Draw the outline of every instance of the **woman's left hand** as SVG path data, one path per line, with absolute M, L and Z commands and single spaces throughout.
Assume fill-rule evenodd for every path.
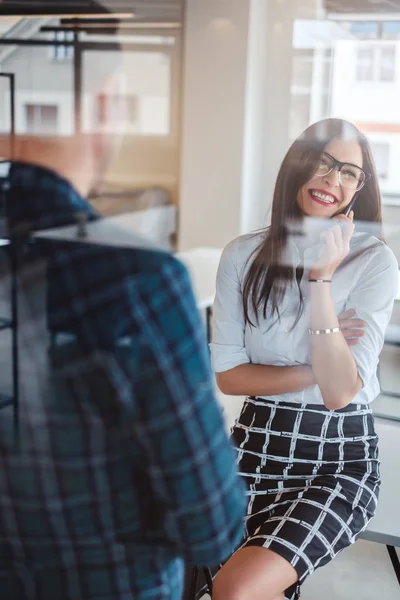
M 324 251 L 321 256 L 311 269 L 310 274 L 310 279 L 332 279 L 333 274 L 348 254 L 350 250 L 350 241 L 354 231 L 354 224 L 353 222 L 354 214 L 352 210 L 347 218 L 345 215 L 339 215 L 333 220 L 337 222 L 329 231 L 323 233 L 321 238 L 325 245 Z

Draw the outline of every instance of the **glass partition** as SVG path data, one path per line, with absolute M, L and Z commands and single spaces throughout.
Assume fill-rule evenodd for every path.
M 270 39 L 269 46 L 271 85 L 276 99 L 270 99 L 266 122 L 267 140 L 266 189 L 271 198 L 279 166 L 288 147 L 310 124 L 329 117 L 342 118 L 354 123 L 367 136 L 375 161 L 383 202 L 384 232 L 387 243 L 400 261 L 400 168 L 400 14 L 385 12 L 383 7 L 365 3 L 362 14 L 357 3 L 346 3 L 345 9 L 340 3 L 304 1 L 290 3 L 273 0 L 268 6 Z M 381 359 L 380 377 L 383 394 L 374 404 L 376 412 L 390 418 L 400 419 L 400 401 L 398 371 L 400 336 L 393 330 L 392 340 L 385 344 Z M 392 323 L 395 327 L 400 322 L 400 307 L 396 300 Z M 272 63 L 278 54 L 280 60 Z

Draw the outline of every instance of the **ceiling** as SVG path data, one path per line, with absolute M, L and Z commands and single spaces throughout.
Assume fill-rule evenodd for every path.
M 141 1 L 133 2 L 133 10 L 138 18 L 142 17 L 152 19 L 158 19 L 162 20 L 164 19 L 176 21 L 182 21 L 183 19 L 184 0 L 143 0 Z
M 86 14 L 101 13 L 103 10 L 115 13 L 134 13 L 136 18 L 142 19 L 166 21 L 164 20 L 181 21 L 182 17 L 184 0 L 141 0 L 141 1 L 129 0 L 87 0 L 0 0 L 0 16 L 18 15 L 31 16 L 29 15 Z
M 327 11 L 331 13 L 348 13 L 371 14 L 389 13 L 391 14 L 400 12 L 400 0 L 324 0 L 324 4 Z
M 77 14 L 99 12 L 99 5 L 114 13 L 134 13 L 137 19 L 181 21 L 182 19 L 184 0 L 61 0 L 0 0 L 0 16 L 16 15 Z M 330 13 L 376 14 L 383 13 L 395 13 L 400 12 L 400 0 L 323 0 L 325 8 Z

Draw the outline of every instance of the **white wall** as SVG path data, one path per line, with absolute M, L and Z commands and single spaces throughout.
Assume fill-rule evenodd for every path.
M 269 5 L 266 41 L 266 56 L 265 67 L 267 74 L 267 92 L 264 112 L 263 133 L 265 137 L 265 155 L 263 169 L 264 174 L 263 191 L 264 211 L 263 224 L 269 224 L 270 212 L 276 180 L 280 166 L 290 144 L 291 100 L 294 24 L 299 8 L 297 3 L 282 2 L 278 0 L 270 0 Z M 305 0 L 303 5 L 304 9 L 307 3 Z M 311 4 L 315 0 L 310 0 Z
M 390 125 L 400 125 L 400 42 L 389 41 L 390 44 L 396 44 L 397 50 L 395 68 L 395 76 L 393 82 L 363 81 L 358 81 L 356 77 L 357 57 L 357 49 L 364 44 L 371 45 L 375 42 L 346 41 L 342 40 L 335 43 L 334 63 L 332 89 L 332 114 L 358 123 Z M 388 170 L 388 178 L 381 181 L 381 190 L 385 193 L 400 195 L 400 172 L 399 168 L 400 148 L 400 132 L 383 131 L 368 132 L 367 136 L 371 142 L 386 143 L 390 148 Z M 385 43 L 380 40 L 379 44 Z
M 264 126 L 266 119 L 266 106 L 268 98 L 267 44 L 268 32 L 268 6 L 265 0 L 251 0 L 248 42 L 248 54 L 245 105 L 245 134 L 243 150 L 243 169 L 240 226 L 240 233 L 246 233 L 261 227 L 265 224 L 268 205 L 265 192 L 265 179 L 264 175 L 266 144 L 266 138 Z
M 400 196 L 400 171 L 399 167 L 400 151 L 400 133 L 388 133 L 383 132 L 379 133 L 368 133 L 368 139 L 372 142 L 388 144 L 389 146 L 389 160 L 387 166 L 388 178 L 380 181 L 380 186 L 383 194 L 395 194 L 396 196 Z
M 393 82 L 381 82 L 357 81 L 356 76 L 356 58 L 357 48 L 365 42 L 341 40 L 335 43 L 334 67 L 332 91 L 332 112 L 336 115 L 343 115 L 350 119 L 360 122 L 400 123 L 399 103 L 400 99 L 400 42 L 389 42 L 397 45 L 396 75 Z M 374 43 L 368 40 L 368 46 Z
M 180 248 L 185 249 L 199 245 L 222 246 L 240 233 L 241 205 L 243 178 L 243 154 L 247 67 L 247 57 L 250 5 L 250 0 L 233 0 L 226 2 L 219 0 L 188 0 L 186 12 L 184 58 L 183 129 L 180 198 Z
M 304 0 L 300 3 L 286 0 L 187 0 L 185 41 L 184 110 L 182 146 L 180 201 L 180 247 L 184 249 L 200 245 L 222 246 L 238 235 L 267 225 L 277 172 L 289 145 L 293 48 L 293 26 L 296 18 L 311 19 L 316 17 L 320 0 Z

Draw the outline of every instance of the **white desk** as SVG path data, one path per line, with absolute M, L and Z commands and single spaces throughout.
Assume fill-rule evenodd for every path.
M 380 450 L 382 483 L 377 511 L 367 530 L 362 534 L 362 539 L 386 545 L 389 551 L 394 568 L 400 584 L 400 564 L 394 548 L 400 546 L 400 511 L 399 507 L 400 501 L 400 423 L 385 421 L 377 418 L 376 428 L 380 441 Z
M 34 234 L 35 239 L 105 245 L 127 248 L 141 248 L 170 250 L 169 241 L 170 235 L 173 230 L 175 207 L 168 211 L 161 212 L 155 209 L 130 213 L 86 223 L 86 235 L 83 239 L 77 236 L 77 225 L 73 225 L 40 231 Z M 191 278 L 195 296 L 197 300 L 198 308 L 207 311 L 207 324 L 209 330 L 210 311 L 215 295 L 216 276 L 222 250 L 217 248 L 198 247 L 184 252 L 180 252 L 175 255 L 187 268 Z
M 194 292 L 200 309 L 206 309 L 212 306 L 214 301 L 217 271 L 221 256 L 223 250 L 216 248 L 199 247 L 183 252 L 176 253 L 176 256 L 186 267 L 191 277 Z
M 207 340 L 211 342 L 211 310 L 214 300 L 216 288 L 216 279 L 217 271 L 222 252 L 222 249 L 214 248 L 201 247 L 178 253 L 175 255 L 186 267 L 190 275 L 194 292 L 199 310 L 206 310 L 206 320 Z
M 143 248 L 163 250 L 170 250 L 170 235 L 173 231 L 174 218 L 176 211 L 175 207 L 166 207 L 170 210 L 161 207 L 162 211 L 157 208 L 118 215 L 89 222 L 85 224 L 86 236 L 82 238 L 77 236 L 77 224 L 40 231 L 33 234 L 36 239 L 104 245 L 127 248 Z M 209 309 L 214 302 L 216 275 L 222 252 L 223 250 L 216 248 L 199 247 L 183 252 L 176 253 L 176 257 L 183 262 L 190 274 L 199 309 Z
M 138 247 L 171 251 L 170 237 L 175 232 L 176 206 L 168 206 L 154 207 L 147 210 L 121 214 L 86 223 L 86 237 L 81 238 L 77 236 L 77 224 L 34 232 L 34 238 L 45 240 L 55 240 L 69 242 L 77 242 L 91 244 L 107 245 L 115 247 L 132 248 Z

